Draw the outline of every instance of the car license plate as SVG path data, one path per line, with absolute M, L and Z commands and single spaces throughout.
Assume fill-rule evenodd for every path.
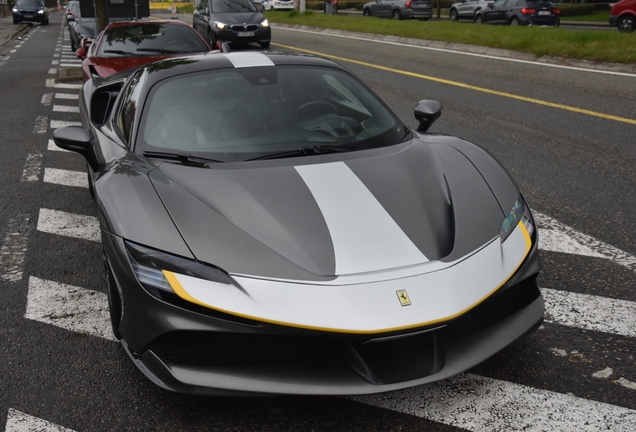
M 255 33 L 253 32 L 238 32 L 237 35 L 239 37 L 253 37 Z
M 540 11 L 539 10 L 538 15 L 549 15 L 552 13 L 549 11 Z
M 33 15 L 24 15 L 25 18 L 32 18 L 35 16 Z

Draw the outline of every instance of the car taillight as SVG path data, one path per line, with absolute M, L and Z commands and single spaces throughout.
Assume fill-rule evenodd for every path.
M 412 1 L 410 0 L 408 0 L 406 4 L 406 7 L 408 8 L 412 7 L 411 6 Z
M 521 12 L 524 14 L 531 14 L 535 13 L 535 10 L 534 9 L 522 8 Z
M 560 14 L 560 10 L 558 9 L 554 9 L 551 11 L 555 14 Z

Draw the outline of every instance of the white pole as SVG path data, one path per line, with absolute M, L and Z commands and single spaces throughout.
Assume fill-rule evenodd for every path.
M 306 7 L 305 0 L 300 0 L 300 5 L 299 12 L 302 13 L 305 11 L 305 5 Z

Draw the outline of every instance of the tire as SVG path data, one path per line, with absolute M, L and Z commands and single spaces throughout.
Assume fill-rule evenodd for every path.
M 560 20 L 557 20 L 554 25 L 556 27 L 560 27 Z
M 479 15 L 476 15 L 474 21 L 475 23 L 480 25 L 484 23 L 483 20 L 483 18 L 481 14 L 477 14 Z
M 104 265 L 108 288 L 108 300 L 111 325 L 113 333 L 116 338 L 121 341 L 122 337 L 119 331 L 119 325 L 121 321 L 122 313 L 122 304 L 120 296 L 106 256 L 104 251 L 103 253 L 103 259 Z
M 371 17 L 372 15 L 372 14 L 369 8 L 365 8 L 363 11 L 363 16 L 367 17 Z
M 458 14 L 456 9 L 451 9 L 449 16 L 449 19 L 454 22 L 457 22 L 459 19 Z
M 44 20 L 43 25 L 48 25 L 49 23 L 49 18 L 47 17 L 45 21 Z
M 393 18 L 391 19 L 402 20 L 402 16 L 400 11 L 397 9 L 393 11 L 391 17 Z
M 270 46 L 270 42 L 263 42 L 259 44 L 262 49 L 266 49 Z
M 520 20 L 516 17 L 514 17 L 510 20 L 509 25 L 512 26 L 516 26 L 520 25 Z
M 636 29 L 636 17 L 629 15 L 622 17 L 618 22 L 617 26 L 619 31 L 621 32 L 630 33 L 635 31 Z
M 15 19 L 13 19 L 13 24 L 16 25 L 20 24 L 20 21 L 19 21 Z

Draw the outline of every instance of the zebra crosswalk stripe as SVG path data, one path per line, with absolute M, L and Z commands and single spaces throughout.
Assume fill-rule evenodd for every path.
M 41 419 L 11 408 L 9 408 L 7 415 L 7 420 L 5 430 L 5 432 L 74 432 L 73 430 L 57 425 L 45 420 Z

